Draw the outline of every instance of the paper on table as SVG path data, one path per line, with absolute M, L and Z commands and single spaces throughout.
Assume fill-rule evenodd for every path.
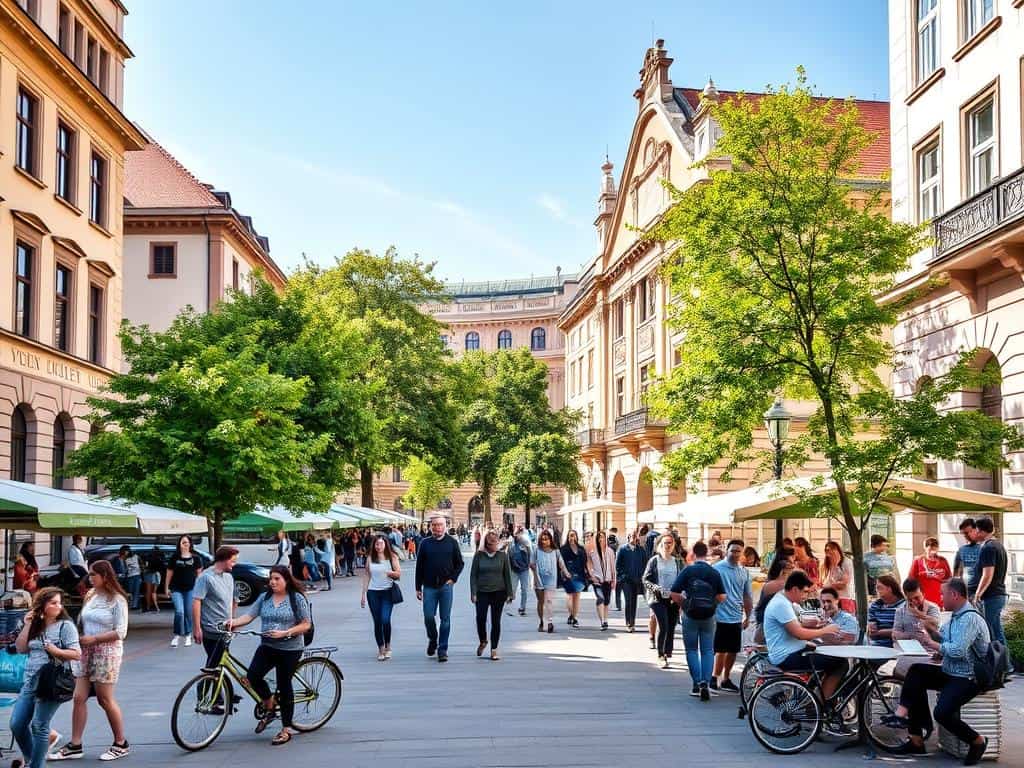
M 895 641 L 900 652 L 904 655 L 915 655 L 928 656 L 932 654 L 924 648 L 919 641 L 912 639 L 901 639 Z

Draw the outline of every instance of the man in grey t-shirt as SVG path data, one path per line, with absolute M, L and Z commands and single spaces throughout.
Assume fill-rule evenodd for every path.
M 207 654 L 206 668 L 217 666 L 222 648 L 221 642 L 224 636 L 224 630 L 220 625 L 233 617 L 235 608 L 234 597 L 234 579 L 230 572 L 237 561 L 239 552 L 235 547 L 222 546 L 217 549 L 213 565 L 199 576 L 193 590 L 193 632 L 195 641 L 202 644 Z

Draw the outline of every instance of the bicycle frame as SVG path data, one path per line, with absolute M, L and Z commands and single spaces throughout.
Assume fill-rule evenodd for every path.
M 879 683 L 876 669 L 870 663 L 859 659 L 843 676 L 833 694 L 826 698 L 821 694 L 824 677 L 814 665 L 813 654 L 808 657 L 811 664 L 811 678 L 806 682 L 813 683 L 813 687 L 823 706 L 824 714 L 835 714 L 843 711 L 848 704 L 861 694 L 873 680 L 878 687 Z M 769 677 L 777 677 L 780 675 L 773 675 Z

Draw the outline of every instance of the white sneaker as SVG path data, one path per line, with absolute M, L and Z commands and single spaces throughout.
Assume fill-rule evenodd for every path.
M 185 639 L 184 646 L 187 647 L 191 646 L 193 644 L 192 637 L 190 636 L 186 636 Z
M 170 643 L 170 647 L 174 648 L 178 647 L 179 643 L 179 638 L 177 635 L 173 635 Z

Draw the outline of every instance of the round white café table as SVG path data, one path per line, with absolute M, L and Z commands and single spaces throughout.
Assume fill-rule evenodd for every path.
M 836 658 L 853 659 L 868 661 L 888 661 L 896 658 L 901 654 L 894 649 L 882 646 L 860 645 L 822 645 L 814 649 L 814 653 Z

